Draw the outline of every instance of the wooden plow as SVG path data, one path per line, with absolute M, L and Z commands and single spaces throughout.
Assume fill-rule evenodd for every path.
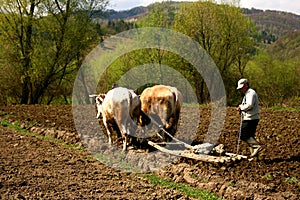
M 246 156 L 230 153 L 224 153 L 224 155 L 217 156 L 204 154 L 197 154 L 193 152 L 193 149 L 179 150 L 172 150 L 165 148 L 162 146 L 158 144 L 151 141 L 148 141 L 148 144 L 161 151 L 169 154 L 178 156 L 192 159 L 206 162 L 219 163 L 225 163 L 232 162 L 244 159 L 248 159 L 248 157 Z
M 148 140 L 148 144 L 162 152 L 177 156 L 188 158 L 201 161 L 215 163 L 226 163 L 233 162 L 245 159 L 248 159 L 249 161 L 253 160 L 247 158 L 249 157 L 241 155 L 232 153 L 228 153 L 223 149 L 224 145 L 220 144 L 216 146 L 212 146 L 206 153 L 199 153 L 199 149 L 198 148 L 202 146 L 200 145 L 192 146 L 182 141 L 181 141 L 174 137 L 160 126 L 158 125 L 159 124 L 152 119 L 153 123 L 159 127 L 159 131 L 158 130 L 157 134 L 160 138 L 164 138 L 159 133 L 163 132 L 169 136 L 174 142 L 171 143 L 169 142 L 156 143 Z M 166 148 L 169 146 L 171 148 Z M 212 154 L 214 155 L 209 155 Z

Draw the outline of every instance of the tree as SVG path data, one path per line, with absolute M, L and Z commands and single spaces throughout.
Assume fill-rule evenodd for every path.
M 275 53 L 271 54 L 265 51 L 261 51 L 253 60 L 249 65 L 246 71 L 247 75 L 248 75 L 253 87 L 255 87 L 259 95 L 262 104 L 267 107 L 270 106 L 283 106 L 287 101 L 291 100 L 297 103 L 298 100 L 292 98 L 299 97 L 300 91 L 299 87 L 300 81 L 300 63 L 287 57 L 285 60 L 280 60 L 280 56 L 279 53 Z
M 7 54 L 1 54 L 1 60 L 8 60 L 10 61 L 1 63 L 1 69 L 9 69 L 17 73 L 10 84 L 13 85 L 14 91 L 7 92 L 9 97 L 13 97 L 15 102 L 25 104 L 46 103 L 50 103 L 57 92 L 62 92 L 59 90 L 64 81 L 68 81 L 72 78 L 71 74 L 78 69 L 85 55 L 97 40 L 97 34 L 95 26 L 92 22 L 92 16 L 95 10 L 102 10 L 107 6 L 108 0 L 89 0 L 85 1 L 73 0 L 9 0 L 2 3 L 1 8 L 0 28 L 1 32 L 1 42 Z
M 235 80 L 242 76 L 244 72 L 246 64 L 254 47 L 254 42 L 251 37 L 251 33 L 253 30 L 253 24 L 243 16 L 239 8 L 233 5 L 225 4 L 218 5 L 210 1 L 186 3 L 182 4 L 175 18 L 174 29 L 179 31 L 189 36 L 199 43 L 213 59 L 219 69 L 225 83 L 229 99 L 229 101 L 234 94 L 231 92 L 235 85 Z M 207 94 L 203 85 L 203 79 L 198 80 L 200 89 L 200 94 Z M 209 98 L 202 96 L 201 98 Z
M 175 10 L 175 9 L 170 1 L 163 1 L 162 3 L 158 3 L 153 5 L 150 11 L 149 15 L 148 15 L 143 19 L 139 21 L 138 26 L 141 27 L 156 27 L 169 28 L 171 27 L 174 20 Z M 145 49 L 138 51 L 133 54 L 129 55 L 126 56 L 129 57 L 135 57 L 135 60 L 137 60 L 137 63 L 134 63 L 139 65 L 145 63 L 156 63 L 160 66 L 158 75 L 160 78 L 160 82 L 164 84 L 164 78 L 162 75 L 162 64 L 168 64 L 166 58 L 167 52 L 160 48 L 156 48 L 158 49 Z M 161 45 L 160 37 L 154 37 L 158 39 L 156 41 L 158 46 L 160 47 Z

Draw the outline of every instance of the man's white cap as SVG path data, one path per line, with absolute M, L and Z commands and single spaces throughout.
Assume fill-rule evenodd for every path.
M 243 78 L 239 80 L 238 83 L 237 90 L 242 88 L 246 82 L 247 84 L 248 82 L 248 80 L 244 78 Z

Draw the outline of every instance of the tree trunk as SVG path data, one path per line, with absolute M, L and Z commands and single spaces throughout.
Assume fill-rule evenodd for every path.
M 23 19 L 23 14 L 27 14 L 28 21 L 26 25 L 22 18 L 22 20 L 24 24 L 22 24 L 21 29 L 21 36 L 20 34 L 22 53 L 24 58 L 23 71 L 23 76 L 25 76 L 23 81 L 21 99 L 21 104 L 28 104 L 29 102 L 30 88 L 29 86 L 31 82 L 31 78 L 28 74 L 31 67 L 31 64 L 32 60 L 31 55 L 33 51 L 32 44 L 33 24 L 33 17 L 36 4 L 35 0 L 31 0 L 30 3 L 30 9 L 29 14 L 27 13 L 22 13 L 22 9 L 21 9 L 20 10 L 20 14 Z M 23 32 L 25 32 L 25 36 L 24 37 Z M 21 4 L 20 6 L 19 4 L 20 8 L 21 8 Z
M 21 102 L 19 103 L 24 104 L 28 104 L 29 102 L 29 98 L 30 88 L 29 90 L 30 77 L 28 76 L 26 76 L 23 81 L 22 87 Z

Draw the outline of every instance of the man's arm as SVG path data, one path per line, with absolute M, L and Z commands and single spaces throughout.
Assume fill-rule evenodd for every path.
M 251 90 L 253 91 L 249 91 L 245 96 L 246 100 L 246 103 L 245 104 L 241 104 L 239 105 L 239 109 L 242 111 L 246 111 L 250 110 L 254 107 L 255 101 L 255 95 L 256 95 L 255 91 Z

